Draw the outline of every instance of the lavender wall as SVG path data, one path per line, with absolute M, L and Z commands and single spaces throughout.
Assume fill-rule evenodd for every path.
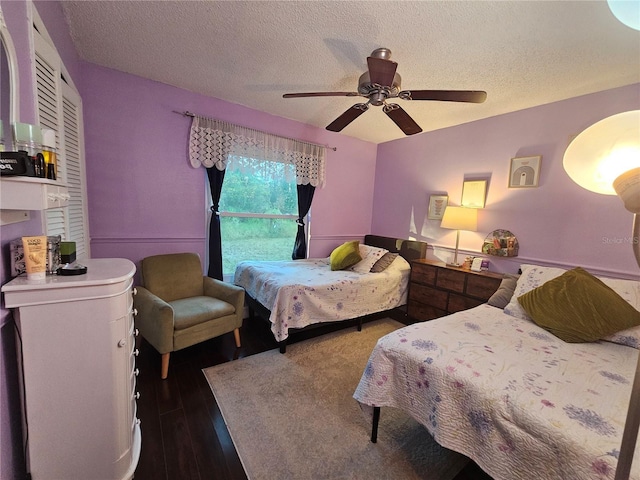
M 1 302 L 0 314 L 0 478 L 5 479 L 21 478 L 21 472 L 23 468 L 23 461 L 19 395 L 15 335 L 10 313 L 4 306 L 4 301 Z M 29 39 L 28 34 L 27 5 L 22 2 L 11 2 L 3 0 L 0 5 L 17 54 L 20 101 L 20 120 L 32 123 L 35 119 L 33 96 L 29 93 L 31 89 L 31 79 L 30 58 L 28 52 Z M 9 240 L 25 235 L 37 235 L 42 233 L 39 213 L 32 212 L 30 221 L 0 227 L 2 256 L 0 264 L 0 284 L 6 283 L 9 279 L 10 260 L 9 255 Z
M 638 271 L 630 243 L 632 216 L 617 197 L 594 194 L 583 189 L 570 180 L 562 168 L 563 155 L 570 138 L 597 121 L 615 113 L 640 108 L 640 84 L 629 86 L 499 116 L 379 145 L 377 158 L 372 231 L 384 235 L 419 238 L 435 245 L 435 254 L 446 261 L 452 252 L 439 249 L 438 245 L 453 247 L 455 243 L 455 231 L 439 228 L 440 221 L 426 219 L 429 194 L 447 192 L 450 203 L 460 205 L 463 180 L 467 178 L 490 178 L 485 209 L 479 212 L 478 232 L 461 232 L 460 248 L 478 254 L 486 235 L 495 229 L 508 229 L 516 235 L 520 244 L 519 256 L 508 261 L 492 258 L 493 268 L 498 271 L 517 271 L 519 263 L 534 263 L 580 265 L 602 273 L 620 273 L 638 279 Z M 509 189 L 507 180 L 511 157 L 542 155 L 539 188 Z
M 206 174 L 203 168 L 195 169 L 190 166 L 187 156 L 188 135 L 191 119 L 175 113 L 186 110 L 279 135 L 337 147 L 337 151 L 327 150 L 326 187 L 316 190 L 313 204 L 311 254 L 316 257 L 325 255 L 344 238 L 363 235 L 369 232 L 371 225 L 376 145 L 346 137 L 321 129 L 226 102 L 91 64 L 84 64 L 82 91 L 84 110 L 90 226 L 92 257 L 126 257 L 135 262 L 150 254 L 189 250 L 204 255 Z

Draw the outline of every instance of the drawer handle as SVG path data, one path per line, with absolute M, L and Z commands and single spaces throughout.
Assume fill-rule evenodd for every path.
M 140 369 L 136 368 L 133 373 L 135 373 L 133 374 L 137 377 L 139 374 L 139 370 Z
M 133 398 L 137 400 L 138 399 L 140 398 L 140 394 L 139 392 L 135 392 L 133 396 Z
M 134 317 L 136 317 L 138 314 L 137 308 L 136 310 L 135 307 L 132 311 Z
M 137 337 L 138 337 L 139 333 L 139 329 L 138 331 L 137 327 L 134 331 L 134 336 Z
M 127 339 L 122 339 L 117 343 L 119 344 L 117 344 L 119 348 L 121 348 L 125 347 L 127 343 L 126 340 Z
M 137 357 L 139 354 L 139 349 L 136 348 L 133 352 L 133 355 Z

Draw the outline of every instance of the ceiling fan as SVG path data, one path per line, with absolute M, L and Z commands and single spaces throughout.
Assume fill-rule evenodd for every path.
M 427 100 L 478 103 L 485 102 L 487 94 L 483 91 L 433 90 L 407 90 L 401 91 L 401 76 L 395 72 L 398 64 L 390 59 L 391 51 L 386 48 L 378 48 L 367 58 L 368 70 L 359 77 L 358 92 L 324 92 L 290 93 L 284 94 L 283 98 L 315 97 L 328 96 L 361 96 L 369 99 L 366 103 L 356 103 L 326 127 L 329 131 L 339 132 L 361 115 L 368 110 L 370 104 L 376 106 L 383 106 L 383 111 L 407 136 L 422 132 L 421 127 L 397 103 L 387 103 L 387 99 L 398 98 L 405 100 Z

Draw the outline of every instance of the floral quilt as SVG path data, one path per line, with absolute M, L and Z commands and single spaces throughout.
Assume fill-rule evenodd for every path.
M 312 324 L 350 319 L 395 308 L 406 303 L 410 265 L 399 255 L 387 269 L 379 273 L 358 273 L 350 270 L 332 271 L 327 258 L 289 261 L 240 262 L 235 270 L 234 283 L 244 288 L 249 295 L 270 310 L 271 329 L 277 341 L 283 341 L 289 336 L 288 330 L 292 328 L 302 328 Z
M 402 328 L 380 339 L 372 354 L 353 397 L 364 406 L 396 407 L 404 410 L 424 425 L 441 445 L 470 457 L 495 479 L 613 479 L 615 471 L 638 355 L 638 349 L 605 341 L 590 343 L 566 343 L 527 320 L 513 317 L 494 307 L 483 305 L 475 308 L 427 322 L 419 323 Z M 637 444 L 631 475 L 632 480 L 640 480 L 640 443 Z M 384 408 L 379 422 L 384 423 Z

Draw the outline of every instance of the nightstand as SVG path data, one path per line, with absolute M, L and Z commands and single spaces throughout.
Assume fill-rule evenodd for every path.
M 408 300 L 408 315 L 411 320 L 420 321 L 429 320 L 477 306 L 486 302 L 498 288 L 502 279 L 502 274 L 490 272 L 476 272 L 448 266 L 442 262 L 424 259 L 412 261 Z

